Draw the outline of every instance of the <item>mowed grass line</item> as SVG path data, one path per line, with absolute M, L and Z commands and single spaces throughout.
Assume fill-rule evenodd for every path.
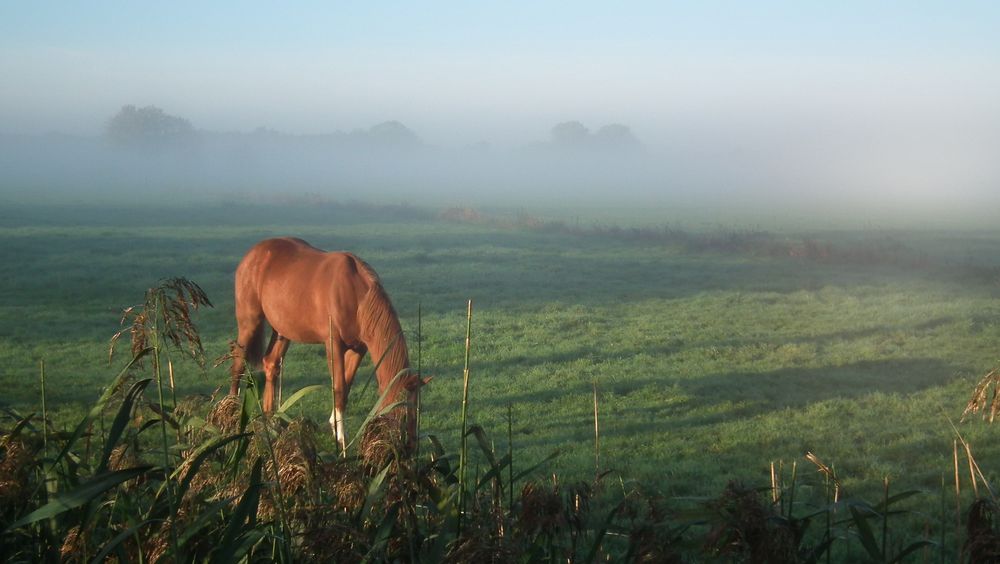
M 804 260 L 706 254 L 693 256 L 665 246 L 425 221 L 382 221 L 368 216 L 303 224 L 285 216 L 268 225 L 250 226 L 234 221 L 213 224 L 0 226 L 0 383 L 6 391 L 1 402 L 25 412 L 38 409 L 38 361 L 46 360 L 51 404 L 60 423 L 76 420 L 108 380 L 107 343 L 122 310 L 160 278 L 183 275 L 201 284 L 218 307 L 197 315 L 209 357 L 223 355 L 233 334 L 231 281 L 236 262 L 253 242 L 267 236 L 296 234 L 324 248 L 353 250 L 375 266 L 393 298 L 415 351 L 416 304 L 423 308 L 423 367 L 436 378 L 424 393 L 424 430 L 445 437 L 458 436 L 465 299 L 475 300 L 470 418 L 499 437 L 511 404 L 515 447 L 525 465 L 558 449 L 562 452 L 550 468 L 569 480 L 593 477 L 592 385 L 597 382 L 601 412 L 603 465 L 671 495 L 714 495 L 732 477 L 763 484 L 770 460 L 792 460 L 811 450 L 838 467 L 847 487 L 874 498 L 884 475 L 907 480 L 909 485 L 936 489 L 949 466 L 952 435 L 946 417 L 958 418 L 974 379 L 996 360 L 1000 313 L 990 288 L 948 272 L 873 266 L 815 264 Z M 286 392 L 309 384 L 329 382 L 320 347 L 293 345 L 286 364 Z M 192 364 L 179 365 L 180 393 L 210 393 L 227 382 L 226 366 L 200 374 Z M 374 400 L 374 385 L 362 394 L 371 367 L 367 361 L 352 392 L 348 424 L 357 423 Z M 1000 454 L 981 423 L 962 426 L 985 467 Z M 329 397 L 314 393 L 297 408 L 321 421 L 329 417 Z M 963 238 L 931 239 L 938 254 Z

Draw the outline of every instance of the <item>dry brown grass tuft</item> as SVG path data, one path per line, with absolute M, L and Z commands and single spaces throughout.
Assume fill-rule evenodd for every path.
M 131 445 L 126 442 L 115 447 L 110 454 L 108 464 L 108 469 L 114 471 L 123 470 L 140 466 L 144 464 L 135 449 L 135 445 Z M 121 486 L 123 492 L 128 492 L 134 491 L 147 481 L 147 475 L 142 475 L 124 482 Z
M 321 488 L 335 500 L 335 505 L 338 510 L 353 513 L 361 509 L 367 493 L 368 481 L 367 475 L 356 465 L 350 464 L 342 460 L 321 463 L 317 469 L 317 479 Z
M 214 405 L 205 419 L 224 433 L 232 433 L 238 431 L 239 427 L 240 416 L 242 408 L 242 399 L 237 396 L 228 395 Z
M 19 507 L 28 501 L 31 491 L 29 481 L 29 470 L 35 463 L 35 453 L 22 439 L 13 439 L 0 442 L 0 496 L 0 507 L 4 508 Z
M 978 499 L 970 507 L 966 526 L 967 534 L 965 545 L 965 550 L 969 556 L 969 561 L 978 563 L 995 564 L 1000 563 L 1000 535 L 995 528 L 994 517 L 997 510 L 997 505 L 989 499 Z
M 733 557 L 748 557 L 750 562 L 773 563 L 794 562 L 797 555 L 794 531 L 771 518 L 775 516 L 772 508 L 764 504 L 758 491 L 731 480 L 720 497 L 710 502 L 709 507 L 717 514 L 717 520 L 706 538 L 706 548 L 711 554 Z
M 394 414 L 387 414 L 373 418 L 365 428 L 361 437 L 359 451 L 362 461 L 371 471 L 378 472 L 390 464 L 396 464 L 406 453 L 407 443 L 404 431 L 398 416 Z
M 179 420 L 194 416 L 199 415 L 205 412 L 205 407 L 213 401 L 214 397 L 204 394 L 193 394 L 182 398 L 178 401 L 176 406 L 173 411 L 174 417 Z
M 479 522 L 473 521 L 458 539 L 450 547 L 444 561 L 451 563 L 500 564 L 522 560 L 523 551 L 511 542 L 509 537 L 497 535 L 495 530 L 491 527 L 481 527 Z
M 296 556 L 298 561 L 319 563 L 338 562 L 361 562 L 369 549 L 368 540 L 363 532 L 350 525 L 343 517 L 340 509 L 327 505 L 311 508 L 302 515 L 302 526 L 297 540 L 299 544 Z
M 62 562 L 66 562 L 83 561 L 81 557 L 85 554 L 83 538 L 79 526 L 75 526 L 68 531 L 60 549 L 60 557 Z
M 170 546 L 169 531 L 169 525 L 166 522 L 156 533 L 149 536 L 144 540 L 144 545 L 143 550 L 146 556 L 146 561 L 152 564 L 156 564 L 162 561 Z
M 307 504 L 317 493 L 314 479 L 318 462 L 316 443 L 318 429 L 314 422 L 302 419 L 297 419 L 284 426 L 279 419 L 272 418 L 261 418 L 254 423 L 255 437 L 250 449 L 251 456 L 264 456 L 264 475 L 273 477 L 273 483 L 281 489 L 273 487 L 266 489 L 261 499 L 261 515 L 272 517 L 276 515 L 279 495 L 292 506 Z
M 521 494 L 521 506 L 520 525 L 527 533 L 541 532 L 547 534 L 551 534 L 566 525 L 565 517 L 563 509 L 563 502 L 558 486 L 545 486 L 535 482 L 529 482 L 524 485 Z

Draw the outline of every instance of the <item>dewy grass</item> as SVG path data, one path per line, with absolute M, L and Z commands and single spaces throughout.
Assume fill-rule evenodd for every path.
M 991 281 L 967 274 L 997 265 L 1000 235 L 984 232 L 968 237 L 932 232 L 892 234 L 910 247 L 933 258 L 923 270 L 886 265 L 828 264 L 806 258 L 687 252 L 649 242 L 421 221 L 395 223 L 370 216 L 327 220 L 314 213 L 307 219 L 276 209 L 254 229 L 213 220 L 211 228 L 162 219 L 158 225 L 40 226 L 0 225 L 0 376 L 5 406 L 27 414 L 38 409 L 37 387 L 22 384 L 38 380 L 38 359 L 45 358 L 47 410 L 53 431 L 72 430 L 106 380 L 101 344 L 117 323 L 116 309 L 152 280 L 182 272 L 199 281 L 218 304 L 198 313 L 204 348 L 214 356 L 225 350 L 232 333 L 231 275 L 241 253 L 264 232 L 302 234 L 322 245 L 359 251 L 378 267 L 408 329 L 420 304 L 423 368 L 436 378 L 422 393 L 421 430 L 439 437 L 446 452 L 458 453 L 461 420 L 463 304 L 474 288 L 477 314 L 475 421 L 487 430 L 507 427 L 519 469 L 567 444 L 587 444 L 592 439 L 592 385 L 596 379 L 600 392 L 601 465 L 665 496 L 715 496 L 734 477 L 751 484 L 767 472 L 767 460 L 794 460 L 809 450 L 834 463 L 850 494 L 877 499 L 886 474 L 897 484 L 934 490 L 951 449 L 952 432 L 935 414 L 959 415 L 976 377 L 995 365 L 1000 313 Z M 290 390 L 328 382 L 322 357 L 314 347 L 292 346 L 283 371 Z M 197 377 L 197 364 L 178 355 L 173 361 L 178 399 L 193 393 L 210 394 L 224 378 L 219 372 Z M 551 466 L 565 484 L 592 478 L 595 457 L 589 449 L 564 449 Z M 972 420 L 958 425 L 987 475 L 1000 446 L 989 438 L 996 430 Z M 295 404 L 295 414 L 316 419 L 329 415 L 329 397 L 314 393 Z M 812 234 L 817 241 L 843 239 L 849 247 L 875 233 Z M 355 395 L 356 406 L 374 404 L 373 390 Z M 87 224 L 86 208 L 67 220 Z M 965 485 L 962 504 L 972 497 L 972 488 Z M 967 462 L 961 462 L 963 481 L 968 479 Z
M 205 417 L 222 428 L 234 428 L 236 435 L 212 435 L 180 454 L 185 471 L 133 482 L 150 471 L 148 465 L 101 473 L 117 444 L 138 426 L 125 422 L 140 415 L 136 407 L 150 378 L 136 382 L 123 397 L 116 393 L 138 360 L 155 352 L 156 337 L 144 341 L 155 347 L 142 349 L 67 441 L 58 460 L 77 456 L 81 432 L 117 397 L 121 400 L 98 464 L 84 465 L 98 469 L 94 477 L 80 476 L 83 487 L 73 489 L 70 481 L 60 483 L 59 506 L 45 505 L 5 525 L 0 548 L 6 556 L 25 555 L 29 545 L 47 542 L 44 535 L 32 537 L 25 527 L 49 517 L 59 517 L 52 539 L 79 538 L 78 554 L 104 556 L 112 553 L 150 558 L 201 559 L 265 558 L 289 561 L 297 558 L 291 538 L 312 534 L 312 527 L 351 527 L 359 554 L 382 560 L 436 561 L 444 553 L 462 559 L 492 555 L 538 562 L 555 559 L 618 560 L 641 554 L 675 558 L 681 553 L 698 554 L 697 548 L 684 549 L 682 539 L 708 535 L 706 542 L 692 542 L 691 546 L 707 546 L 710 554 L 756 557 L 780 554 L 783 561 L 815 561 L 853 538 L 872 559 L 899 559 L 931 544 L 924 538 L 890 547 L 890 515 L 905 515 L 894 506 L 917 492 L 890 494 L 886 478 L 880 504 L 868 504 L 856 497 L 847 502 L 852 519 L 830 525 L 829 486 L 800 501 L 813 487 L 798 478 L 797 461 L 792 461 L 790 483 L 772 477 L 772 489 L 778 488 L 769 508 L 752 490 L 732 483 L 720 497 L 698 510 L 705 529 L 673 523 L 658 509 L 639 516 L 634 492 L 605 514 L 590 512 L 593 488 L 602 488 L 599 478 L 591 485 L 528 482 L 502 512 L 503 470 L 512 463 L 513 448 L 504 460 L 497 460 L 481 426 L 461 430 L 464 439 L 473 433 L 491 468 L 473 484 L 466 484 L 442 463 L 448 458 L 439 453 L 426 462 L 397 453 L 387 465 L 385 458 L 365 471 L 370 479 L 360 512 L 340 514 L 332 501 L 316 503 L 317 492 L 308 488 L 310 481 L 321 481 L 321 464 L 312 448 L 277 457 L 273 433 L 290 433 L 282 418 L 263 419 L 251 374 L 238 412 L 227 418 Z M 154 509 L 134 524 L 131 506 L 142 498 L 168 512 L 169 519 L 158 520 Z M 194 433 L 175 408 L 158 403 L 147 406 L 165 422 L 168 418 Z M 298 489 L 286 492 L 280 475 L 287 468 L 306 475 Z M 82 506 L 104 508 L 105 516 L 78 521 L 68 509 Z M 449 508 L 449 487 L 457 481 L 474 497 Z M 816 518 L 826 518 L 827 532 L 821 539 L 800 536 Z M 441 513 L 424 520 L 411 519 L 425 503 L 433 503 Z M 151 541 L 130 547 L 124 542 L 143 529 Z M 508 491 L 526 474 L 508 472 Z M 268 504 L 276 504 L 278 523 L 267 520 Z M 813 455 L 810 459 L 828 478 L 833 473 Z M 451 528 L 448 515 L 462 518 L 462 528 Z M 339 465 L 366 464 L 366 458 L 334 462 Z M 306 543 L 313 556 L 323 557 L 322 548 Z M 467 318 L 467 343 L 471 343 L 471 313 Z M 268 459 L 273 480 L 263 481 Z M 807 506 L 818 501 L 826 507 L 805 511 Z M 9 436 L 23 432 L 28 427 L 22 422 Z M 220 496 L 203 497 L 199 492 L 220 491 Z M 212 457 L 222 467 L 209 471 Z M 238 427 L 224 421 L 238 417 Z M 130 488 L 128 496 L 118 495 L 122 488 Z M 357 434 L 366 435 L 367 420 Z M 232 442 L 234 447 L 227 455 L 223 450 Z M 142 442 L 128 441 L 136 449 Z

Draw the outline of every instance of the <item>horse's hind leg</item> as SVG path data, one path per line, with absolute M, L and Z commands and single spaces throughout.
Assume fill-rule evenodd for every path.
M 239 395 L 241 377 L 248 368 L 255 369 L 260 363 L 263 347 L 264 319 L 263 315 L 253 315 L 237 316 L 238 332 L 237 340 L 232 352 L 233 360 L 231 371 L 231 384 L 230 395 Z
M 279 402 L 280 400 L 280 379 L 282 370 L 283 358 L 287 351 L 291 342 L 286 338 L 273 331 L 266 355 L 263 359 L 263 363 L 265 374 L 265 383 L 263 399 L 263 409 L 265 413 L 273 413 L 274 409 L 275 393 L 275 389 L 276 383 L 279 388 Z

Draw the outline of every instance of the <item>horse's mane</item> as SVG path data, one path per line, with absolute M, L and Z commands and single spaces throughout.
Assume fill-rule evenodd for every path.
M 368 281 L 368 290 L 359 304 L 358 317 L 362 336 L 373 356 L 372 361 L 377 364 L 380 360 L 377 356 L 388 349 L 382 360 L 382 368 L 391 369 L 392 374 L 387 374 L 384 382 L 379 378 L 381 387 L 388 384 L 388 380 L 395 376 L 398 371 L 409 367 L 408 350 L 399 319 L 385 290 L 376 272 L 364 260 L 352 255 L 358 267 L 358 272 Z

